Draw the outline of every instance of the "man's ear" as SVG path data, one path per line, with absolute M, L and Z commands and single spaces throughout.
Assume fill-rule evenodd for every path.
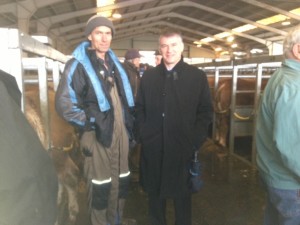
M 92 38 L 91 39 L 91 34 L 89 34 L 88 39 L 90 42 Z
M 181 46 L 181 52 L 185 51 L 184 50 L 184 43 L 182 41 Z
M 292 49 L 292 52 L 294 56 L 297 60 L 300 60 L 300 43 L 298 43 L 294 45 Z

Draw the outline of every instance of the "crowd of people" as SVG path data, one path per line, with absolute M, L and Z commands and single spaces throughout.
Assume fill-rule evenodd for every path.
M 80 147 L 85 157 L 84 173 L 88 186 L 87 190 L 90 224 L 95 225 L 116 225 L 135 224 L 134 219 L 122 218 L 128 192 L 130 179 L 130 170 L 138 170 L 140 183 L 148 197 L 148 213 L 150 225 L 166 225 L 166 199 L 172 199 L 175 211 L 175 225 L 192 225 L 192 192 L 188 182 L 191 175 L 188 169 L 195 152 L 199 150 L 206 139 L 211 122 L 213 110 L 209 88 L 205 72 L 183 61 L 184 43 L 180 32 L 172 29 L 164 30 L 159 36 L 158 49 L 155 53 L 156 67 L 141 69 L 140 57 L 142 57 L 137 49 L 128 49 L 125 54 L 125 60 L 122 64 L 110 47 L 115 33 L 114 24 L 106 18 L 96 15 L 88 19 L 84 33 L 87 39 L 79 44 L 73 52 L 73 58 L 67 62 L 56 93 L 56 109 L 58 114 L 80 131 Z M 299 146 L 300 122 L 297 115 L 300 102 L 300 26 L 289 33 L 284 43 L 285 58 L 281 68 L 271 78 L 264 92 L 258 114 L 256 134 L 257 146 L 257 163 L 262 180 L 267 192 L 267 204 L 264 225 L 298 225 L 300 220 L 299 187 L 300 189 Z M 53 178 L 51 189 L 55 190 L 57 178 Z M 43 214 L 41 210 L 34 219 L 38 221 Z M 130 166 L 130 157 L 135 158 Z M 52 210 L 48 217 L 56 213 Z M 48 164 L 48 158 L 43 156 Z M 51 178 L 52 174 L 45 174 Z M 46 219 L 53 222 L 52 218 Z M 46 200 L 50 196 L 44 196 Z

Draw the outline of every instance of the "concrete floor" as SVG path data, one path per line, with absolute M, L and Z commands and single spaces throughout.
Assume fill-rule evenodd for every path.
M 198 193 L 193 195 L 193 206 L 192 217 L 193 225 L 262 225 L 264 201 L 264 193 L 260 186 L 257 171 L 250 165 L 238 159 L 233 156 L 225 157 L 221 160 L 215 158 L 210 155 L 200 156 L 203 164 L 203 177 L 205 184 L 202 190 Z M 137 221 L 137 225 L 148 225 L 147 214 L 147 196 L 136 182 L 132 182 L 130 188 L 130 193 L 125 208 L 124 216 L 128 218 L 133 218 Z M 81 210 L 77 220 L 76 225 L 89 225 L 87 213 L 85 208 L 86 204 L 84 192 L 80 193 L 81 198 L 80 203 Z M 174 225 L 174 213 L 170 203 L 168 201 L 167 214 L 168 225 Z
M 204 172 L 203 177 L 205 184 L 202 190 L 198 193 L 193 195 L 193 212 L 192 210 L 193 225 L 262 225 L 264 198 L 264 193 L 260 186 L 257 171 L 252 168 L 247 164 L 242 162 L 234 157 L 230 157 L 229 159 L 222 162 L 216 162 L 207 158 L 203 161 L 204 165 Z M 131 186 L 129 198 L 128 197 L 125 213 L 126 217 L 135 218 L 138 225 L 148 225 L 147 220 L 147 205 L 146 203 L 147 197 L 140 189 L 138 184 L 132 183 Z M 173 215 L 173 209 L 169 206 L 167 212 L 168 225 L 174 225 Z

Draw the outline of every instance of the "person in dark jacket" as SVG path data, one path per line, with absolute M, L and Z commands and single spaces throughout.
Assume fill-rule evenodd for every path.
M 81 148 L 85 156 L 84 169 L 88 184 L 88 194 L 90 202 L 90 216 L 92 225 L 109 225 L 122 224 L 122 217 L 125 200 L 128 190 L 129 181 L 128 154 L 130 141 L 133 140 L 132 132 L 133 124 L 133 117 L 130 109 L 134 107 L 134 99 L 127 75 L 118 59 L 110 47 L 115 30 L 111 21 L 104 17 L 96 15 L 88 20 L 85 29 L 85 34 L 88 40 L 80 43 L 73 53 L 73 58 L 66 63 L 65 69 L 56 94 L 56 108 L 58 113 L 67 121 L 79 128 L 82 134 L 80 140 Z
M 134 98 L 136 99 L 137 91 L 139 87 L 140 81 L 140 73 L 139 69 L 140 63 L 140 59 L 142 56 L 137 49 L 128 49 L 125 54 L 124 58 L 125 58 L 123 65 L 124 68 L 128 76 L 133 93 Z M 136 144 L 130 149 L 129 160 L 129 165 L 131 173 L 131 179 L 133 182 L 137 182 L 139 178 L 139 171 L 140 149 L 140 144 Z M 134 133 L 136 133 L 136 129 L 134 129 Z
M 195 151 L 199 149 L 207 137 L 208 129 L 212 119 L 212 105 L 208 83 L 205 72 L 183 62 L 182 53 L 184 49 L 182 38 L 180 32 L 169 30 L 162 33 L 159 39 L 159 47 L 163 57 L 161 64 L 151 69 L 147 70 L 141 79 L 140 87 L 136 103 L 137 120 L 139 125 L 139 138 L 142 146 L 141 161 L 141 185 L 148 194 L 150 225 L 166 225 L 166 220 L 165 216 L 166 208 L 166 199 L 173 199 L 175 210 L 175 225 L 191 225 L 191 192 L 188 186 L 189 175 L 188 166 Z
M 0 144 L 1 148 L 0 155 L 0 225 L 52 225 L 56 222 L 57 211 L 58 180 L 53 162 L 42 145 L 36 133 L 29 123 L 21 109 L 21 93 L 14 77 L 1 70 L 0 71 Z
M 123 64 L 123 66 L 128 76 L 131 86 L 133 92 L 134 98 L 136 98 L 137 92 L 139 86 L 140 80 L 139 68 L 140 64 L 140 59 L 142 56 L 137 49 L 130 49 L 126 51 L 125 56 L 125 60 Z

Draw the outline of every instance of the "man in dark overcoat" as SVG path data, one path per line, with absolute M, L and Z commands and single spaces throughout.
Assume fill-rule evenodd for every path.
M 191 192 L 188 187 L 189 174 L 188 167 L 194 152 L 199 149 L 207 137 L 208 129 L 212 119 L 212 106 L 209 88 L 206 75 L 203 71 L 193 66 L 189 65 L 183 61 L 182 54 L 184 47 L 181 34 L 176 31 L 164 31 L 159 38 L 159 47 L 163 57 L 162 63 L 156 67 L 146 71 L 142 77 L 136 103 L 137 119 L 139 129 L 140 141 L 142 145 L 141 166 L 141 183 L 149 198 L 149 216 L 151 225 L 166 225 L 165 213 L 166 199 L 170 198 L 174 200 L 175 214 L 176 225 L 191 225 Z

